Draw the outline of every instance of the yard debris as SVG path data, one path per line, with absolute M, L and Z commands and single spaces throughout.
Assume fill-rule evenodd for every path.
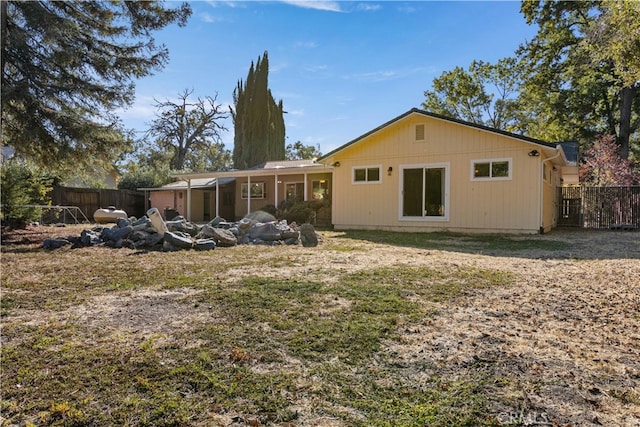
M 309 223 L 298 226 L 295 222 L 288 224 L 286 220 L 277 220 L 266 212 L 257 212 L 236 222 L 229 222 L 222 218 L 216 217 L 204 226 L 188 221 L 183 216 L 177 216 L 166 222 L 151 208 L 145 216 L 138 219 L 134 217 L 126 218 L 118 218 L 114 226 L 97 225 L 90 229 L 83 230 L 80 236 L 71 236 L 64 238 L 46 239 L 43 244 L 44 249 L 56 249 L 70 244 L 72 248 L 100 245 L 117 248 L 146 249 L 155 249 L 169 252 L 188 249 L 201 250 L 212 250 L 218 247 L 231 247 L 240 244 L 281 245 L 296 245 L 300 243 L 305 247 L 315 247 L 318 243 L 318 237 L 313 226 Z

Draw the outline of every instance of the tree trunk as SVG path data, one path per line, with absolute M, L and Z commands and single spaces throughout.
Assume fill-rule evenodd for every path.
M 1 45 L 0 58 L 0 71 L 4 77 L 4 71 L 6 53 L 7 37 L 7 11 L 7 1 L 0 1 L 0 41 Z
M 636 93 L 636 86 L 631 86 L 622 88 L 620 94 L 620 124 L 617 141 L 619 146 L 618 150 L 620 158 L 624 159 L 628 159 L 629 153 L 629 142 L 631 130 L 630 128 L 631 124 L 631 116 L 633 103 Z

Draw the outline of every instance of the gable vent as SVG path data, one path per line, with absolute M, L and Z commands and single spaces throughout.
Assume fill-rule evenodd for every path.
M 424 141 L 425 139 L 425 125 L 423 124 L 417 124 L 415 130 L 415 137 L 416 141 Z

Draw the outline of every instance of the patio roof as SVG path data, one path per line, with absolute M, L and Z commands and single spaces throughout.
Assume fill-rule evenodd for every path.
M 334 168 L 320 163 L 316 163 L 315 160 L 285 160 L 283 161 L 273 161 L 267 162 L 250 169 L 193 173 L 181 173 L 177 172 L 171 175 L 172 176 L 183 179 L 189 179 L 193 182 L 197 179 L 228 178 L 260 176 L 287 175 L 305 173 L 331 173 Z
M 198 178 L 196 179 L 191 179 L 191 183 L 190 187 L 193 189 L 208 189 L 217 187 L 215 182 L 219 180 L 219 185 L 224 185 L 233 182 L 235 178 Z M 143 188 L 138 188 L 139 191 L 156 191 L 179 190 L 185 190 L 189 188 L 189 183 L 185 180 L 179 180 L 159 187 Z

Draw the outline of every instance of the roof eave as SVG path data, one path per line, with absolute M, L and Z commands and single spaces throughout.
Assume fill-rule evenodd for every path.
M 314 165 L 289 168 L 252 169 L 244 170 L 223 171 L 215 172 L 191 173 L 172 173 L 170 176 L 183 179 L 210 178 L 222 178 L 226 177 L 233 178 L 252 176 L 262 176 L 285 175 L 289 175 L 305 173 L 331 173 L 334 169 L 320 164 L 314 164 Z

